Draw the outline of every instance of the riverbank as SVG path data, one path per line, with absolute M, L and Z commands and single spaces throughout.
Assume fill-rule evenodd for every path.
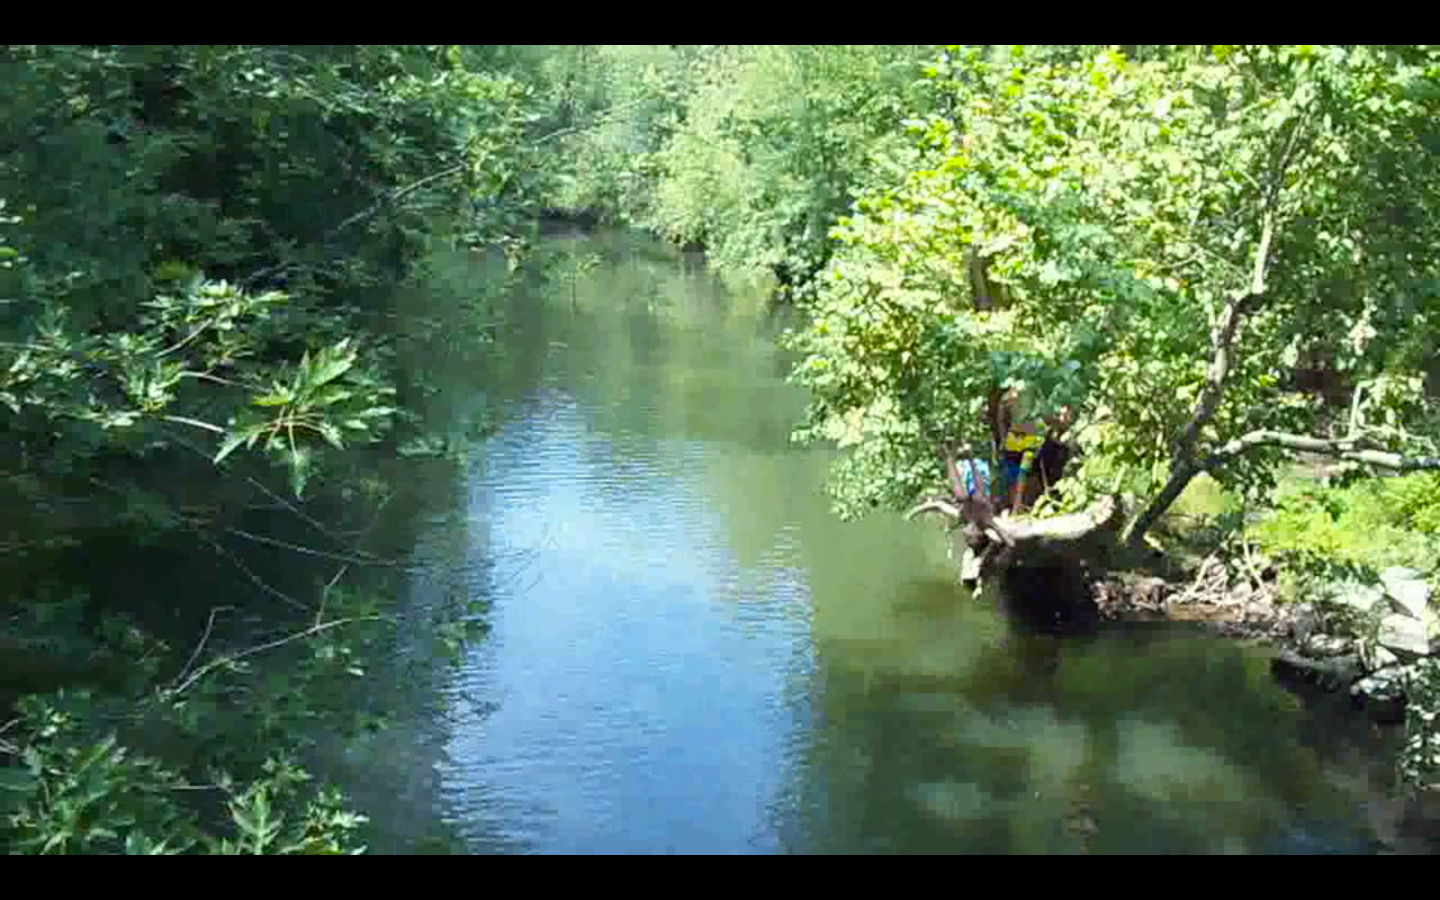
M 1427 584 L 1419 572 L 1397 566 L 1383 571 L 1380 584 L 1340 583 L 1314 602 L 1285 602 L 1274 570 L 1248 559 L 1237 562 L 1212 552 L 1182 578 L 1114 572 L 1091 583 L 1092 596 L 1104 621 L 1180 621 L 1196 623 L 1216 638 L 1247 642 L 1268 648 L 1276 681 L 1306 701 L 1344 701 L 1355 714 L 1369 719 L 1372 727 L 1402 743 L 1418 739 L 1406 734 L 1408 707 L 1431 701 L 1417 693 L 1425 672 L 1440 655 L 1440 638 Z M 1383 814 L 1395 844 L 1440 853 L 1440 783 L 1430 778 L 1413 791 L 1401 791 Z M 1416 712 L 1426 716 L 1427 710 L 1413 710 L 1408 718 L 1409 730 L 1415 730 Z

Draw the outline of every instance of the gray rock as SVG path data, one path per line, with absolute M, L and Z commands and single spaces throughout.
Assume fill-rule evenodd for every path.
M 1376 642 L 1391 654 L 1376 654 L 1376 659 L 1367 661 L 1367 665 L 1376 668 L 1400 661 L 1409 661 L 1432 654 L 1431 636 L 1437 632 L 1437 616 L 1428 606 L 1431 591 L 1422 574 L 1412 569 L 1392 566 L 1381 573 L 1381 585 L 1368 585 L 1353 580 L 1336 585 L 1331 602 L 1359 618 L 1348 625 L 1368 635 L 1378 619 L 1378 631 L 1375 635 Z
M 1429 613 L 1428 605 L 1431 593 L 1430 587 L 1422 574 L 1416 570 L 1403 567 L 1391 567 L 1382 572 L 1380 576 L 1385 592 L 1395 603 L 1397 613 L 1406 614 L 1417 620 L 1424 620 Z
M 1313 634 L 1303 643 L 1304 653 L 1309 656 L 1324 658 L 1343 655 L 1351 651 L 1355 643 L 1352 639 L 1342 636 L 1322 634 Z
M 1296 680 L 1319 686 L 1327 690 L 1342 690 L 1355 684 L 1364 674 L 1359 656 L 1353 655 L 1343 655 L 1321 659 L 1303 655 L 1282 648 L 1272 657 L 1271 664 L 1272 673 L 1283 680 Z
M 1378 586 L 1365 584 L 1355 581 L 1348 581 L 1336 585 L 1334 593 L 1331 598 L 1332 602 L 1351 609 L 1363 615 L 1381 611 L 1386 601 L 1386 595 L 1384 589 Z
M 1415 657 L 1427 656 L 1430 652 L 1430 641 L 1425 621 L 1405 615 L 1388 615 L 1381 621 L 1377 642 L 1386 649 Z
M 1366 672 L 1374 672 L 1402 663 L 1401 657 L 1381 643 L 1365 641 L 1360 643 L 1360 656 Z
M 1291 625 L 1290 632 L 1293 639 L 1300 644 L 1304 644 L 1311 640 L 1319 627 L 1319 618 L 1313 604 L 1298 604 L 1294 609 L 1291 616 Z
M 1378 722 L 1393 724 L 1404 721 L 1405 697 L 1404 693 L 1406 672 L 1403 666 L 1391 666 L 1361 678 L 1351 687 L 1351 696 L 1359 704 Z

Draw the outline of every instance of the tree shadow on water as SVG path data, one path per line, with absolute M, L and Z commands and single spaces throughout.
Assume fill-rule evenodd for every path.
M 1098 607 L 1092 599 L 1086 580 L 1078 569 L 1054 567 L 1017 567 L 1007 571 L 999 587 L 998 604 L 1012 626 L 1022 635 L 1056 637 L 1092 636 L 1098 633 L 1101 619 Z

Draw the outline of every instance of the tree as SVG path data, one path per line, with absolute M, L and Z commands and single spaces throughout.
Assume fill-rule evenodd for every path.
M 764 46 L 717 48 L 697 67 L 685 108 L 685 117 L 658 154 L 654 205 L 647 224 L 669 238 L 704 243 L 711 259 L 722 272 L 741 274 L 769 271 L 787 287 L 802 288 L 824 266 L 830 251 L 829 230 L 871 178 L 888 174 L 873 162 L 892 159 L 902 148 L 881 149 L 902 138 L 903 115 L 924 99 L 914 87 L 925 48 L 914 46 Z
M 547 187 L 535 95 L 502 69 L 530 62 L 523 52 L 446 45 L 298 46 L 8 45 L 0 48 L 0 448 L 0 557 L 8 576 L 0 601 L 0 643 L 7 660 L 0 698 L 0 843 L 45 852 L 103 852 L 195 848 L 202 818 L 209 834 L 237 833 L 216 850 L 334 852 L 358 820 L 277 782 L 258 757 L 287 755 L 309 730 L 354 731 L 374 713 L 325 698 L 325 685 L 364 676 L 356 657 L 381 652 L 396 592 L 352 568 L 392 566 L 357 546 L 377 518 L 385 483 L 354 445 L 378 443 L 397 423 L 422 432 L 438 416 L 405 394 L 423 394 L 428 370 L 401 361 L 418 355 L 436 304 L 449 304 L 472 328 L 444 332 L 453 344 L 481 346 L 477 303 L 494 284 L 445 295 L 431 282 L 422 302 L 399 290 L 441 239 L 511 243 Z M 256 611 L 285 637 L 247 640 L 250 623 L 228 625 L 196 577 L 144 585 L 165 615 L 149 615 L 119 563 L 162 573 L 173 569 L 176 548 L 186 560 L 259 589 Z M 227 534 L 289 556 L 271 571 L 225 546 Z M 266 486 L 266 461 L 288 464 L 296 500 Z M 236 777 L 216 794 L 176 790 L 218 769 Z M 453 642 L 461 616 L 446 611 L 427 632 Z M 248 670 L 250 657 L 290 654 L 270 676 Z M 337 563 L 316 582 L 295 555 Z M 211 828 L 222 792 L 230 792 L 232 822 Z
M 1147 50 L 1143 63 L 1112 50 L 1074 61 L 1017 46 L 1002 54 L 953 46 L 926 72 L 946 114 L 920 117 L 912 127 L 924 157 L 901 181 L 868 194 L 836 233 L 843 246 L 824 274 L 809 323 L 791 339 L 802 357 L 794 376 L 814 393 L 802 439 L 836 441 L 850 451 L 835 471 L 834 488 L 843 515 L 881 506 L 899 509 L 940 482 L 934 447 L 940 438 L 982 440 L 986 398 L 995 387 L 1019 387 L 1035 416 L 1069 402 L 1080 409 L 1078 436 L 1087 452 L 1067 501 L 1081 505 L 1114 488 L 1118 472 L 1135 474 L 1140 502 L 1125 531 L 1136 545 L 1197 474 L 1207 472 L 1244 491 L 1264 491 L 1284 455 L 1305 450 L 1395 471 L 1440 467 L 1436 452 L 1435 409 L 1422 395 L 1418 368 L 1436 350 L 1437 266 L 1428 250 L 1440 235 L 1440 185 L 1432 176 L 1440 149 L 1440 51 L 1433 47 L 1217 46 Z M 1285 376 L 1305 354 L 1323 356 L 1355 377 L 1354 413 L 1341 431 L 1326 432 L 1324 410 L 1285 389 Z M 977 254 L 1008 296 L 994 309 L 976 309 L 969 262 Z

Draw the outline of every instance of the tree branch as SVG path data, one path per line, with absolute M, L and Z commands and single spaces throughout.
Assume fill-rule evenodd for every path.
M 559 137 L 601 126 L 609 121 L 618 112 L 646 101 L 649 98 L 638 98 L 638 99 L 617 105 L 607 110 L 603 116 L 589 123 L 564 127 L 548 133 L 531 142 L 532 147 L 537 146 Z
M 1204 384 L 1191 417 L 1184 430 L 1173 446 L 1172 451 L 1176 462 L 1191 460 L 1202 430 L 1212 419 L 1218 407 L 1232 362 L 1231 353 L 1233 343 L 1244 313 L 1253 298 L 1258 299 L 1253 293 L 1242 296 L 1232 296 L 1223 307 L 1212 343 L 1213 353 Z M 1262 236 L 1262 246 L 1268 250 L 1268 229 Z
M 1232 349 L 1244 314 L 1263 298 L 1266 288 L 1266 275 L 1271 255 L 1284 176 L 1299 145 L 1299 135 L 1304 125 L 1304 115 L 1294 123 L 1285 149 L 1276 163 L 1263 203 L 1260 234 L 1256 249 L 1248 294 L 1230 297 L 1225 303 L 1212 342 L 1212 357 L 1203 386 L 1190 419 L 1181 435 L 1172 445 L 1171 472 L 1166 484 L 1131 525 L 1125 539 L 1130 546 L 1139 546 L 1148 531 L 1204 467 L 1195 461 L 1195 450 L 1202 431 L 1213 418 L 1219 406 L 1232 362 Z
M 194 419 L 185 417 L 168 415 L 159 416 L 162 420 L 191 426 L 209 431 L 213 433 L 223 435 L 226 433 L 224 429 L 209 423 Z
M 459 174 L 472 164 L 468 159 L 438 171 L 384 195 L 367 208 L 345 219 L 325 234 L 319 242 L 323 245 L 328 244 L 341 233 L 352 226 L 373 217 L 388 206 L 392 206 L 411 194 L 433 183 Z M 643 98 L 615 106 L 606 111 L 605 116 L 589 123 L 558 129 L 529 142 L 533 148 L 556 138 L 603 125 L 617 112 L 645 101 Z M 260 270 L 247 278 L 244 283 L 247 288 L 268 277 L 294 267 L 297 263 L 285 262 Z
M 218 543 L 207 538 L 206 541 L 216 553 L 225 557 L 249 580 L 264 592 L 280 600 L 295 609 L 304 612 L 308 612 L 310 607 L 267 583 L 252 571 L 233 553 Z
M 219 612 L 231 609 L 231 607 L 214 607 L 210 612 L 205 630 L 195 649 L 177 677 L 177 681 L 184 679 L 188 674 L 199 657 L 212 631 L 216 616 Z
M 1440 457 L 1407 457 L 1397 453 L 1373 449 L 1362 448 L 1356 438 L 1327 439 L 1267 430 L 1255 430 L 1229 442 L 1199 463 L 1199 470 L 1209 471 L 1222 465 L 1230 459 L 1245 452 L 1262 447 L 1280 447 L 1288 450 L 1313 453 L 1370 465 L 1402 473 L 1427 470 L 1440 470 Z
M 396 203 L 418 190 L 437 181 L 460 173 L 470 164 L 468 160 L 453 165 L 423 178 L 411 184 L 387 194 L 366 209 L 347 218 L 328 232 L 321 242 L 327 243 L 343 231 L 355 224 L 373 216 L 386 206 Z
M 347 624 L 365 621 L 380 621 L 383 617 L 377 615 L 339 619 L 322 624 L 312 626 L 303 630 L 249 649 L 221 657 L 204 666 L 166 693 L 171 697 L 182 693 L 210 672 L 221 666 L 236 662 L 269 650 L 273 650 L 298 640 L 317 635 L 332 628 Z

